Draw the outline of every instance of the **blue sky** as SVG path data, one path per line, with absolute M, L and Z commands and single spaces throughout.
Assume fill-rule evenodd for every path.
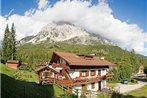
M 147 32 L 147 17 L 146 19 L 147 15 L 147 0 L 107 0 L 107 1 L 111 8 L 112 8 L 114 17 L 120 19 L 122 21 L 128 21 L 126 22 L 131 23 L 135 24 L 134 23 L 138 25 L 140 27 L 146 32 Z M 37 8 L 37 2 L 40 0 L 3 0 L 1 1 L 2 7 L 2 16 L 3 16 L 9 13 L 10 11 L 10 10 L 14 9 L 13 13 L 12 14 L 16 13 L 17 14 L 21 14 L 23 15 L 25 11 L 29 10 L 31 8 Z M 97 0 L 92 0 L 92 4 L 94 5 L 98 3 Z M 48 0 L 51 1 L 49 2 L 53 4 L 58 1 L 56 0 Z

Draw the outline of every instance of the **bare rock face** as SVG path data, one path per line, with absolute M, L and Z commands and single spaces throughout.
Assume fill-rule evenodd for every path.
M 42 28 L 42 30 L 36 35 L 32 37 L 28 37 L 30 38 L 27 40 L 22 40 L 26 38 L 24 38 L 21 40 L 19 41 L 24 42 L 21 44 L 30 43 L 34 44 L 39 43 L 45 41 L 52 43 L 53 42 L 62 42 L 78 44 L 93 44 L 97 42 L 101 43 L 102 44 L 114 44 L 109 40 L 104 38 L 99 35 L 94 35 L 96 34 L 89 33 L 83 29 L 67 22 L 52 22 L 54 23 L 50 23 Z

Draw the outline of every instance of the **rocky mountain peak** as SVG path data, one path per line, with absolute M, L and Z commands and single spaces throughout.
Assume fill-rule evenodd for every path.
M 92 44 L 93 42 L 97 42 L 105 44 L 112 44 L 112 42 L 98 35 L 95 35 L 87 32 L 83 29 L 72 24 L 68 22 L 62 21 L 58 22 L 54 22 L 50 23 L 43 27 L 39 33 L 30 39 L 26 41 L 27 40 L 23 41 L 23 44 L 28 43 L 34 43 L 32 44 L 38 43 L 44 41 L 51 42 L 49 43 L 54 42 L 65 42 L 69 43 L 86 44 Z

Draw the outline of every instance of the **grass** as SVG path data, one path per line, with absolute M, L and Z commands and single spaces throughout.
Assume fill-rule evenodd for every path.
M 6 74 L 7 75 L 11 77 L 12 75 L 13 77 L 13 74 L 17 71 L 14 69 L 12 69 L 3 64 L 0 64 L 0 73 Z
M 107 87 L 113 88 L 117 86 L 117 83 L 115 83 L 107 82 Z
M 133 85 L 138 84 L 137 82 L 128 82 L 129 85 Z
M 22 71 L 23 70 L 19 71 L 18 71 L 14 69 L 12 69 L 6 66 L 7 65 L 0 64 L 0 68 L 1 72 L 0 71 L 1 77 L 1 84 L 2 82 L 1 89 L 1 96 L 2 94 L 1 98 L 57 98 L 55 97 L 59 96 L 63 94 L 63 91 L 59 88 L 55 86 L 43 86 L 35 83 L 36 80 L 37 82 L 36 75 L 34 72 Z M 19 74 L 16 74 L 17 73 Z M 14 75 L 15 74 L 17 75 Z
M 147 98 L 147 85 L 141 88 L 138 89 L 124 94 L 124 98 Z M 125 97 L 126 96 L 126 97 Z M 127 97 L 128 96 L 128 97 Z

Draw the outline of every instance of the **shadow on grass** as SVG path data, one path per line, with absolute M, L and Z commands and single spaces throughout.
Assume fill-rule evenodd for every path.
M 136 98 L 135 96 L 129 95 L 125 95 L 121 98 Z M 136 97 L 138 98 L 147 98 L 147 97 L 143 96 L 142 97 Z
M 125 95 L 117 93 L 113 92 L 115 93 L 112 93 L 111 98 L 147 98 L 146 96 L 137 97 L 132 95 Z
M 54 93 L 54 89 L 53 86 L 45 86 L 39 85 L 35 83 L 22 81 L 18 80 L 15 80 L 15 79 L 4 74 L 1 74 L 1 98 L 55 98 L 54 95 L 55 97 Z

